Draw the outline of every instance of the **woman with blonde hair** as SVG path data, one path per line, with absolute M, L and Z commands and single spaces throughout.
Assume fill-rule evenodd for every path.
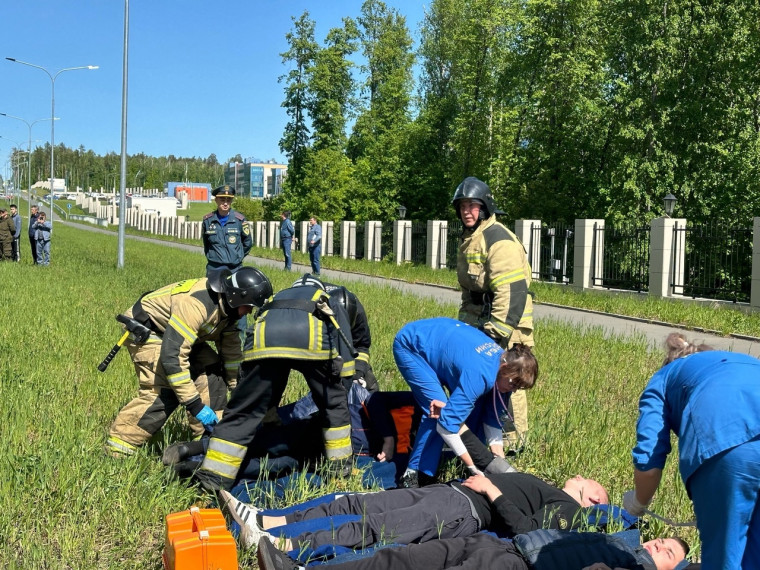
M 705 568 L 716 569 L 756 568 L 760 555 L 760 397 L 760 360 L 747 355 L 713 350 L 708 345 L 691 343 L 681 333 L 671 333 L 666 340 L 666 355 L 662 368 L 653 375 L 640 397 L 636 447 L 632 450 L 635 488 L 624 495 L 624 508 L 635 515 L 642 516 L 659 486 L 666 459 L 671 450 L 670 431 L 678 435 L 679 467 L 683 482 L 694 506 L 702 547 L 702 562 Z

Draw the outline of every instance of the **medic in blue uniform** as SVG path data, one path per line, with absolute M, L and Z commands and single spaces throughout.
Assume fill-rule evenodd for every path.
M 504 457 L 500 416 L 504 411 L 511 392 L 532 387 L 538 374 L 538 364 L 529 347 L 520 344 L 506 352 L 484 333 L 473 327 L 449 318 L 434 318 L 412 322 L 404 326 L 395 337 L 393 348 L 396 364 L 409 386 L 422 413 L 422 419 L 416 437 L 407 472 L 402 481 L 403 486 L 413 487 L 418 485 L 418 472 L 433 478 L 437 470 L 444 441 L 473 473 L 480 473 L 462 442 L 461 435 L 469 429 L 483 438 L 497 456 Z
M 668 354 L 664 365 L 650 380 L 640 397 L 637 442 L 633 455 L 635 490 L 624 495 L 624 508 L 640 517 L 652 499 L 659 484 L 667 457 L 671 450 L 670 431 L 678 436 L 679 468 L 683 482 L 694 506 L 702 547 L 703 568 L 717 569 L 757 568 L 760 560 L 760 360 L 747 355 L 711 350 L 708 346 L 688 343 L 680 333 L 672 333 L 667 340 Z

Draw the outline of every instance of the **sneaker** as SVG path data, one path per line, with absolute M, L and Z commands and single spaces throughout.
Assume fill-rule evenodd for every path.
M 286 554 L 278 549 L 272 542 L 263 536 L 258 542 L 257 557 L 258 565 L 261 570 L 300 570 L 304 568 Z
M 409 489 L 414 488 L 419 488 L 419 481 L 418 472 L 414 470 L 407 470 L 403 475 L 400 481 L 400 487 Z
M 225 490 L 218 492 L 222 502 L 232 517 L 240 526 L 240 540 L 245 547 L 249 547 L 259 543 L 262 538 L 267 538 L 270 542 L 274 542 L 274 537 L 259 526 L 257 522 L 256 517 L 259 511 L 256 507 L 244 503 L 235 498 L 232 494 Z

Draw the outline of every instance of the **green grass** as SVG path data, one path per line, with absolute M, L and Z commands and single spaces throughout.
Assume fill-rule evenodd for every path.
M 109 426 L 120 408 L 137 393 L 137 383 L 126 351 L 119 354 L 104 375 L 96 370 L 97 365 L 118 339 L 120 330 L 113 316 L 130 306 L 141 293 L 184 278 L 204 275 L 204 255 L 128 240 L 126 246 L 127 269 L 115 270 L 117 236 L 97 234 L 58 224 L 53 235 L 51 267 L 32 267 L 24 242 L 25 263 L 0 263 L 0 303 L 6 310 L 6 324 L 0 328 L 0 422 L 3 450 L 0 461 L 0 537 L 0 568 L 160 569 L 165 515 L 198 504 L 210 504 L 210 497 L 174 478 L 160 463 L 160 453 L 168 441 L 189 436 L 183 416 L 175 413 L 161 434 L 133 458 L 119 461 L 106 456 L 102 451 Z M 541 376 L 530 396 L 531 443 L 514 464 L 557 484 L 578 473 L 600 479 L 617 503 L 632 485 L 631 448 L 634 442 L 637 398 L 646 381 L 659 365 L 660 355 L 651 353 L 641 338 L 605 338 L 600 330 L 575 328 L 564 323 L 542 320 L 536 332 L 537 354 L 541 362 Z M 372 362 L 383 389 L 405 389 L 390 352 L 393 336 L 406 321 L 456 313 L 456 307 L 411 297 L 392 288 L 350 283 L 366 307 L 373 330 Z M 676 520 L 691 520 L 694 514 L 676 471 L 677 457 L 671 457 L 652 509 Z M 294 274 L 267 268 L 276 291 L 290 284 Z M 285 396 L 292 401 L 305 391 L 305 382 L 294 377 Z M 296 484 L 287 500 L 296 501 L 313 496 L 315 491 Z M 253 551 L 241 552 L 242 567 L 253 567 Z M 340 483 L 340 489 L 358 489 L 357 475 Z M 691 545 L 698 545 L 694 531 L 684 533 Z M 673 529 L 651 526 L 658 533 L 671 534 Z

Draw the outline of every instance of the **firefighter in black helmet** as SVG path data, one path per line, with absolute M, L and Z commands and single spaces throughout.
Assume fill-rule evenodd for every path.
M 497 209 L 490 189 L 486 183 L 474 177 L 468 177 L 457 187 L 452 202 L 464 227 L 457 258 L 457 277 L 462 290 L 459 320 L 480 328 L 506 350 L 517 343 L 533 347 L 533 308 L 529 289 L 532 274 L 525 249 L 515 234 L 496 220 Z M 518 391 L 511 396 L 516 431 L 507 433 L 510 445 L 521 448 L 528 430 L 527 401 L 524 391 Z
M 344 475 L 348 473 L 352 464 L 350 421 L 345 383 L 354 377 L 356 352 L 350 338 L 351 325 L 345 308 L 338 299 L 331 296 L 318 278 L 307 275 L 295 281 L 292 287 L 280 291 L 261 308 L 253 328 L 248 331 L 241 370 L 241 380 L 224 411 L 221 422 L 214 429 L 205 458 L 195 477 L 207 490 L 228 489 L 232 487 L 250 444 L 268 409 L 277 405 L 286 387 L 291 369 L 302 373 L 323 418 L 322 429 L 328 466 L 333 473 Z
M 227 389 L 222 390 L 223 396 L 212 409 L 209 393 L 218 393 L 218 388 L 209 385 L 206 370 L 221 356 L 226 384 L 231 390 L 236 385 L 242 353 L 237 321 L 267 300 L 272 294 L 272 287 L 268 278 L 259 270 L 251 267 L 244 267 L 234 273 L 226 270 L 213 273 L 210 278 L 184 280 L 145 294 L 119 319 L 129 331 L 140 329 L 150 333 L 138 339 L 132 333 L 126 345 L 134 364 L 140 387 L 139 394 L 120 411 L 111 427 L 106 447 L 110 454 L 131 455 L 164 425 L 169 415 L 181 404 L 196 421 L 190 423 L 196 435 L 203 434 L 203 428 L 217 423 L 217 413 L 224 407 Z M 219 353 L 218 358 L 206 341 L 213 341 Z

